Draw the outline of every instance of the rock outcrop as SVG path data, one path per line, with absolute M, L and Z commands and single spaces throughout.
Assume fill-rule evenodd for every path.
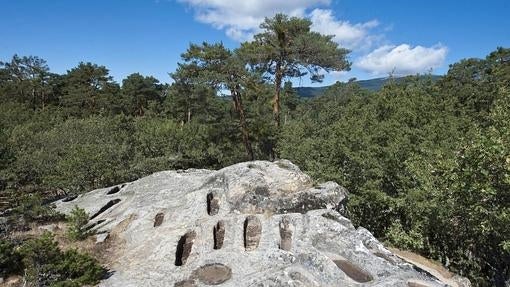
M 288 160 L 273 162 L 257 161 L 237 164 L 217 171 L 205 170 L 167 171 L 156 173 L 125 185 L 95 190 L 70 200 L 57 202 L 57 210 L 68 214 L 76 204 L 92 215 L 88 227 L 105 238 L 101 244 L 108 243 L 116 248 L 110 263 L 111 276 L 101 282 L 99 286 L 166 286 L 330 286 L 442 286 L 446 285 L 428 274 L 420 272 L 391 253 L 364 228 L 355 228 L 340 212 L 347 195 L 346 190 L 333 182 L 315 185 L 312 180 Z

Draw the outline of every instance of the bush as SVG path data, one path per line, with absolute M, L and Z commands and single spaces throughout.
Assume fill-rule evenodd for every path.
M 16 245 L 11 242 L 7 240 L 0 240 L 0 278 L 4 276 L 9 274 L 18 272 L 21 268 L 22 264 L 21 263 L 21 258 L 20 254 L 16 251 Z
M 66 277 L 67 279 L 63 281 L 55 283 L 54 286 L 80 286 L 84 284 L 95 284 L 105 275 L 105 269 L 99 265 L 95 259 L 88 255 L 80 253 L 76 250 L 69 250 L 63 253 L 62 260 L 55 266 L 58 273 Z
M 67 235 L 70 239 L 74 241 L 78 240 L 82 240 L 86 238 L 88 234 L 84 229 L 84 227 L 87 223 L 89 217 L 85 210 L 76 206 L 71 212 L 71 214 L 67 217 L 68 225 Z
M 24 194 L 17 199 L 16 207 L 14 211 L 15 214 L 20 214 L 26 222 L 30 222 L 34 221 L 45 222 L 61 219 L 62 215 L 48 205 L 44 205 L 42 196 L 36 193 L 32 194 Z
M 395 221 L 389 228 L 386 236 L 387 238 L 387 242 L 394 246 L 398 246 L 399 248 L 403 248 L 409 250 L 423 250 L 424 246 L 423 237 L 420 230 L 417 231 L 415 230 L 408 231 L 404 230 L 402 225 L 399 221 Z
M 74 250 L 62 252 L 58 246 L 51 233 L 45 232 L 41 237 L 29 240 L 20 247 L 20 253 L 23 257 L 22 261 L 25 268 L 26 276 L 27 281 L 31 282 L 36 286 L 81 286 L 85 284 L 95 284 L 105 275 L 105 269 L 93 258 L 87 255 Z

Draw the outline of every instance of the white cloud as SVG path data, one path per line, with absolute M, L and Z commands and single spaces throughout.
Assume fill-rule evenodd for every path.
M 259 26 L 266 17 L 270 17 L 277 13 L 284 13 L 291 16 L 307 17 L 312 21 L 312 25 L 311 29 L 320 33 L 334 36 L 333 40 L 338 43 L 343 47 L 350 49 L 365 49 L 369 47 L 381 37 L 370 32 L 379 25 L 378 21 L 374 20 L 363 23 L 353 23 L 336 19 L 331 9 L 322 9 L 317 7 L 325 7 L 330 5 L 331 0 L 177 0 L 188 5 L 192 8 L 195 13 L 195 18 L 199 21 L 203 23 L 209 24 L 218 29 L 224 30 L 227 36 L 238 41 L 250 40 L 252 36 L 259 31 Z
M 380 36 L 370 34 L 371 30 L 379 25 L 378 21 L 374 20 L 364 23 L 352 24 L 347 21 L 336 20 L 331 10 L 319 9 L 314 9 L 310 14 L 310 18 L 312 22 L 312 30 L 327 35 L 334 35 L 333 40 L 338 43 L 343 47 L 350 49 L 367 48 L 371 46 L 373 42 L 380 38 Z
M 331 1 L 329 0 L 179 0 L 180 2 L 188 4 L 195 12 L 195 17 L 198 21 L 209 24 L 218 29 L 224 30 L 228 37 L 238 41 L 250 40 L 252 36 L 259 31 L 259 26 L 265 17 L 270 17 L 277 13 L 284 13 L 291 16 L 308 17 L 312 22 L 311 30 L 330 35 L 334 35 L 334 40 L 342 46 L 350 49 L 365 48 L 369 47 L 379 36 L 369 34 L 371 30 L 380 24 L 375 20 L 364 23 L 351 24 L 350 22 L 335 19 L 332 11 L 328 9 L 321 9 L 316 7 L 329 6 Z
M 341 46 L 352 50 L 354 56 L 363 55 L 354 60 L 354 67 L 375 75 L 385 75 L 392 73 L 399 75 L 405 75 L 426 72 L 442 65 L 446 56 L 447 48 L 441 45 L 429 47 L 417 46 L 413 47 L 407 44 L 395 45 L 384 45 L 372 51 L 384 41 L 384 32 L 393 26 L 382 27 L 376 19 L 362 23 L 352 23 L 346 20 L 337 19 L 332 10 L 327 8 L 331 5 L 331 0 L 176 0 L 187 5 L 194 11 L 196 20 L 211 25 L 217 29 L 224 31 L 228 37 L 238 41 L 250 40 L 255 33 L 259 32 L 259 26 L 265 17 L 271 17 L 277 13 L 284 13 L 291 16 L 306 17 L 312 21 L 311 30 L 328 35 L 334 35 L 333 40 Z M 344 74 L 334 74 L 334 78 L 346 77 Z
M 440 45 L 430 47 L 416 46 L 414 48 L 407 44 L 402 44 L 397 46 L 393 45 L 385 45 L 378 48 L 354 62 L 354 66 L 375 75 L 386 75 L 390 73 L 397 75 L 406 75 L 427 72 L 441 66 L 445 59 L 447 52 L 447 47 Z
M 306 11 L 315 7 L 322 6 L 326 6 L 330 4 L 330 0 L 234 0 L 178 0 L 189 5 L 195 10 L 195 17 L 198 21 L 209 24 L 218 29 L 225 30 L 227 36 L 239 41 L 250 39 L 252 35 L 256 33 L 260 24 L 265 17 L 270 17 L 277 13 L 284 13 L 289 15 L 302 17 L 306 16 Z

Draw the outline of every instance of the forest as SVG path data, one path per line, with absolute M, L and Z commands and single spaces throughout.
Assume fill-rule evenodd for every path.
M 95 265 L 88 255 L 73 253 L 62 257 L 48 236 L 16 243 L 9 238 L 10 233 L 28 228 L 29 223 L 51 221 L 59 217 L 47 206 L 53 200 L 128 181 L 162 170 L 196 168 L 218 169 L 241 161 L 289 159 L 318 182 L 332 180 L 347 188 L 350 194 L 347 215 L 356 225 L 365 227 L 386 244 L 418 253 L 441 262 L 452 271 L 469 278 L 474 286 L 506 286 L 510 276 L 510 49 L 498 47 L 484 59 L 470 58 L 452 64 L 444 76 L 437 78 L 426 75 L 408 76 L 404 80 L 390 81 L 379 91 L 369 91 L 352 82 L 337 82 L 321 95 L 310 99 L 299 98 L 292 86 L 292 79 L 306 77 L 319 83 L 327 72 L 349 70 L 348 51 L 340 47 L 327 36 L 310 31 L 310 20 L 277 15 L 261 24 L 262 32 L 232 51 L 220 43 L 191 44 L 184 53 L 176 71 L 171 72 L 171 84 L 162 84 L 154 77 L 133 73 L 117 84 L 106 66 L 84 62 L 62 74 L 53 73 L 44 59 L 34 56 L 15 56 L 0 63 L 0 241 L 0 273 L 23 273 L 22 269 L 34 271 L 35 277 L 42 267 L 57 271 L 51 286 L 78 286 L 96 281 L 101 270 L 89 268 L 93 274 L 73 273 L 67 258 L 78 258 L 86 265 Z M 64 257 L 63 263 L 39 262 L 43 253 L 51 252 L 51 258 Z

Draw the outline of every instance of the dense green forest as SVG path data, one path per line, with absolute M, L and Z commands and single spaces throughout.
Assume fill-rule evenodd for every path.
M 347 51 L 334 44 L 330 37 L 311 32 L 309 20 L 278 15 L 262 24 L 262 32 L 235 50 L 229 50 L 220 43 L 192 44 L 183 54 L 177 70 L 171 73 L 172 84 L 163 84 L 154 78 L 133 73 L 117 84 L 109 74 L 107 67 L 91 63 L 81 63 L 64 74 L 53 74 L 44 60 L 35 56 L 15 56 L 0 63 L 0 196 L 2 215 L 6 220 L 0 227 L 0 252 L 0 267 L 8 266 L 16 256 L 25 258 L 18 264 L 28 267 L 27 256 L 15 253 L 8 239 L 9 232 L 25 228 L 29 222 L 50 220 L 56 216 L 44 206 L 52 200 L 102 187 L 133 180 L 159 170 L 195 168 L 220 168 L 234 163 L 253 159 L 272 160 L 276 158 L 288 158 L 318 181 L 334 180 L 349 189 L 348 217 L 357 225 L 363 226 L 390 245 L 411 250 L 440 261 L 451 270 L 469 278 L 475 286 L 504 286 L 510 277 L 510 50 L 500 47 L 483 59 L 466 59 L 452 65 L 446 75 L 439 79 L 421 76 L 388 82 L 380 91 L 369 91 L 352 82 L 335 84 L 327 89 L 322 96 L 307 100 L 298 98 L 289 79 L 307 76 L 319 82 L 327 71 L 348 70 Z M 40 243 L 51 245 L 50 235 L 21 246 L 31 255 Z

